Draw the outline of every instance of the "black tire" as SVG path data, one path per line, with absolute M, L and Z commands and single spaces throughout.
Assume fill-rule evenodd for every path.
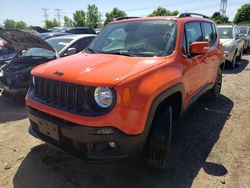
M 237 52 L 235 52 L 235 53 L 232 60 L 229 65 L 229 67 L 230 69 L 234 69 L 236 64 L 237 58 Z
M 171 142 L 172 132 L 172 109 L 170 105 L 165 105 L 164 108 L 158 110 L 158 111 L 151 126 L 151 128 L 147 142 L 147 146 L 146 148 L 148 165 L 155 168 L 166 168 L 167 161 L 169 156 Z
M 223 70 L 219 69 L 216 79 L 216 81 L 214 87 L 209 91 L 208 95 L 210 99 L 214 100 L 218 98 L 219 98 L 222 86 L 222 71 Z

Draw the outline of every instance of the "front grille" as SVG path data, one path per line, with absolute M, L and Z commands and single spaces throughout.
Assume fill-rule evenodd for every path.
M 47 78 L 35 77 L 34 94 L 36 99 L 37 99 L 58 108 L 66 108 L 71 111 L 74 111 L 79 112 L 83 111 L 85 100 L 86 87 L 85 86 L 69 83 L 65 83 L 65 82 L 48 79 Z

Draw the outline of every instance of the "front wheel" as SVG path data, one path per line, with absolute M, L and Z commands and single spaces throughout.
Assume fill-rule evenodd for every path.
M 216 79 L 216 81 L 214 87 L 209 91 L 208 96 L 212 99 L 217 99 L 220 95 L 221 90 L 222 86 L 222 71 L 223 70 L 219 69 Z
M 156 168 L 166 168 L 166 165 L 168 158 L 170 150 L 171 139 L 172 133 L 172 109 L 170 105 L 168 105 L 159 108 L 157 113 L 151 126 L 151 129 L 149 135 L 146 149 L 148 162 L 149 165 Z

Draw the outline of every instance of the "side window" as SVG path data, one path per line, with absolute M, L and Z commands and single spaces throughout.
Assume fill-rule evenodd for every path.
M 71 48 L 76 48 L 76 53 L 77 53 L 85 49 L 93 39 L 94 38 L 83 38 L 85 39 L 81 39 L 71 46 Z
M 217 30 L 215 24 L 212 24 L 213 34 L 213 44 L 215 44 L 218 38 Z
M 213 46 L 214 42 L 213 31 L 212 32 L 212 27 L 211 23 L 207 22 L 202 22 L 203 31 L 204 33 L 203 32 L 204 36 L 204 41 L 207 41 L 209 43 L 210 47 Z
M 186 48 L 189 54 L 190 43 L 191 44 L 193 42 L 199 41 L 203 41 L 202 31 L 201 30 L 201 26 L 200 22 L 189 22 L 185 24 L 186 41 L 187 45 Z

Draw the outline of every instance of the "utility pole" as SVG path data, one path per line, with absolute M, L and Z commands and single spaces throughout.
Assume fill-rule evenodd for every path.
M 50 9 L 46 8 L 42 8 L 41 10 L 45 13 L 43 14 L 44 18 L 44 22 L 48 21 L 48 10 Z
M 220 8 L 220 12 L 222 16 L 226 16 L 227 2 L 227 0 L 221 0 Z
M 56 13 L 56 15 L 59 25 L 61 25 L 61 21 L 60 23 L 61 18 L 61 14 L 60 13 L 61 9 L 55 9 Z

